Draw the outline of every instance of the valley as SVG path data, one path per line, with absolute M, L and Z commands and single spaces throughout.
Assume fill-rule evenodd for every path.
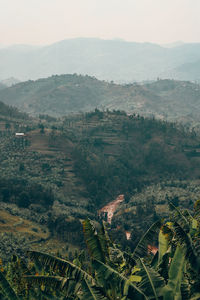
M 41 249 L 55 254 L 58 250 L 62 255 L 72 254 L 75 250 L 83 247 L 82 222 L 86 217 L 97 220 L 102 219 L 108 220 L 113 237 L 125 247 L 135 245 L 135 232 L 139 238 L 143 231 L 156 217 L 166 215 L 166 206 L 168 199 L 181 198 L 180 189 L 176 188 L 170 197 L 168 193 L 170 187 L 166 188 L 166 193 L 161 200 L 156 199 L 161 191 L 154 189 L 155 201 L 143 200 L 143 193 L 157 185 L 167 186 L 167 180 L 184 186 L 183 193 L 188 194 L 190 183 L 194 182 L 194 190 L 198 187 L 200 159 L 195 153 L 199 149 L 200 141 L 198 135 L 182 127 L 178 128 L 174 123 L 143 117 L 135 114 L 131 115 L 121 111 L 109 111 L 103 112 L 97 109 L 92 112 L 75 114 L 57 118 L 45 115 L 32 117 L 2 103 L 0 135 L 1 167 L 0 188 L 0 232 L 5 244 L 10 247 L 10 254 L 13 248 L 20 255 L 28 248 Z M 191 207 L 196 198 L 192 196 L 189 202 L 180 201 L 186 207 Z M 4 255 L 4 248 L 1 248 L 0 254 L 3 259 L 8 259 Z M 140 216 L 142 212 L 145 217 L 141 225 Z M 138 197 L 139 204 L 135 204 L 134 197 Z M 13 233 L 15 237 L 15 248 L 13 244 Z M 24 134 L 16 137 L 16 132 Z

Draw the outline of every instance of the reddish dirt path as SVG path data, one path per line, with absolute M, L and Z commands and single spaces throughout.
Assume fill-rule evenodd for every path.
M 107 213 L 107 222 L 111 224 L 112 218 L 119 204 L 124 201 L 124 195 L 122 194 L 120 195 L 116 198 L 116 199 L 105 206 L 99 210 L 99 214 L 106 213 Z
M 157 247 L 150 245 L 148 245 L 148 252 L 153 254 L 154 255 L 157 253 L 158 249 Z
M 131 232 L 126 231 L 125 233 L 126 235 L 126 239 L 129 240 L 131 239 Z

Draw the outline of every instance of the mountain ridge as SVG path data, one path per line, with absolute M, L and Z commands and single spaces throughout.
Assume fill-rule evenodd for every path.
M 22 82 L 8 88 L 0 90 L 0 100 L 9 105 L 16 106 L 19 110 L 33 115 L 46 114 L 56 117 L 67 115 L 71 113 L 86 112 L 92 111 L 96 108 L 103 110 L 122 110 L 128 113 L 137 113 L 146 116 L 154 116 L 161 119 L 165 119 L 170 121 L 199 122 L 200 108 L 199 100 L 200 98 L 200 85 L 188 81 L 162 80 L 158 80 L 153 82 L 141 84 L 126 84 L 122 85 L 110 82 L 100 81 L 94 77 L 88 76 L 83 76 L 75 74 L 67 74 L 54 76 L 33 81 Z
M 0 80 L 11 77 L 15 77 L 22 81 L 32 79 L 37 79 L 42 77 L 46 77 L 57 74 L 76 73 L 84 75 L 87 74 L 103 80 L 113 80 L 117 82 L 125 82 L 149 80 L 155 79 L 159 77 L 165 78 L 171 74 L 173 70 L 187 63 L 191 63 L 200 60 L 200 44 L 197 43 L 180 45 L 172 48 L 168 48 L 157 44 L 149 43 L 140 43 L 117 40 L 106 40 L 95 38 L 77 38 L 57 42 L 53 44 L 42 46 L 16 45 L 0 49 Z M 181 79 L 177 73 L 175 79 Z M 185 79 L 190 79 L 191 77 Z

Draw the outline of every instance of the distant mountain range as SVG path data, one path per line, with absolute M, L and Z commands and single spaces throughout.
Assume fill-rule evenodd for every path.
M 75 73 L 84 75 L 86 74 L 99 78 L 97 79 L 120 82 L 129 82 L 150 80 L 154 80 L 158 77 L 163 78 L 171 78 L 185 80 L 200 80 L 200 69 L 196 66 L 200 64 L 200 44 L 186 44 L 178 43 L 174 45 L 168 45 L 162 46 L 150 43 L 142 43 L 128 42 L 121 40 L 104 40 L 92 38 L 78 38 L 76 39 L 64 40 L 51 45 L 41 47 L 37 47 L 25 45 L 17 45 L 8 47 L 0 48 L 0 80 L 11 77 L 15 77 L 22 81 L 50 76 L 54 74 L 71 74 Z
M 0 90 L 0 100 L 9 105 L 13 105 L 22 111 L 27 112 L 33 115 L 43 114 L 47 114 L 58 117 L 66 115 L 70 113 L 87 112 L 97 108 L 105 110 L 123 110 L 129 113 L 138 113 L 145 116 L 154 116 L 158 118 L 170 120 L 170 121 L 199 122 L 200 110 L 200 85 L 186 81 L 164 80 L 158 80 L 152 83 L 140 84 L 126 84 L 122 85 L 113 83 L 109 83 L 105 81 L 100 81 L 93 77 L 87 76 L 75 75 L 66 75 L 54 76 L 34 81 L 23 82 L 7 88 Z

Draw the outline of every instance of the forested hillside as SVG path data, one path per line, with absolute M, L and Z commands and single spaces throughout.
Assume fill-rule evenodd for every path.
M 154 116 L 160 119 L 164 119 L 172 121 L 181 121 L 185 123 L 190 123 L 195 126 L 199 121 L 200 109 L 200 86 L 191 82 L 168 80 L 158 80 L 151 83 L 141 84 L 133 84 L 121 85 L 98 80 L 93 77 L 85 76 L 79 76 L 75 74 L 69 75 L 53 76 L 48 78 L 40 79 L 36 81 L 30 81 L 24 82 L 0 91 L 0 100 L 7 104 L 17 106 L 20 110 L 33 114 L 31 115 L 48 114 L 57 117 L 72 113 L 83 112 L 87 112 L 98 108 L 102 110 L 110 109 L 121 110 L 131 113 L 138 113 L 145 116 Z
M 10 106 L 7 105 L 2 102 L 0 102 L 0 118 L 6 118 L 4 119 L 9 120 L 9 117 L 13 122 L 13 119 L 28 119 L 29 117 L 26 113 L 20 112 L 16 107 Z
M 0 199 L 0 213 L 2 221 L 0 228 L 5 247 L 10 246 L 10 252 L 20 246 L 27 247 L 32 243 L 36 249 L 44 248 L 55 253 L 58 248 L 64 254 L 66 250 L 65 242 L 71 251 L 76 247 L 81 247 L 83 240 L 80 234 L 81 226 L 80 220 L 86 217 L 98 218 L 98 210 L 104 205 L 113 200 L 120 194 L 124 194 L 126 204 L 132 196 L 143 191 L 149 186 L 168 180 L 197 180 L 200 175 L 199 147 L 200 141 L 194 132 L 190 132 L 182 128 L 177 128 L 175 124 L 142 117 L 135 115 L 127 116 L 125 112 L 116 111 L 110 112 L 102 112 L 96 109 L 94 112 L 65 117 L 58 119 L 44 115 L 39 118 L 13 118 L 5 116 L 1 119 L 0 144 L 1 157 L 0 164 L 1 169 L 0 184 L 1 188 Z M 16 136 L 15 132 L 23 132 L 24 136 Z M 113 227 L 114 233 L 118 225 L 115 220 Z M 15 232 L 14 247 L 12 233 Z M 138 230 L 142 230 L 143 221 Z M 150 221 L 154 217 L 150 213 Z M 125 233 L 123 228 L 122 233 L 125 238 Z

